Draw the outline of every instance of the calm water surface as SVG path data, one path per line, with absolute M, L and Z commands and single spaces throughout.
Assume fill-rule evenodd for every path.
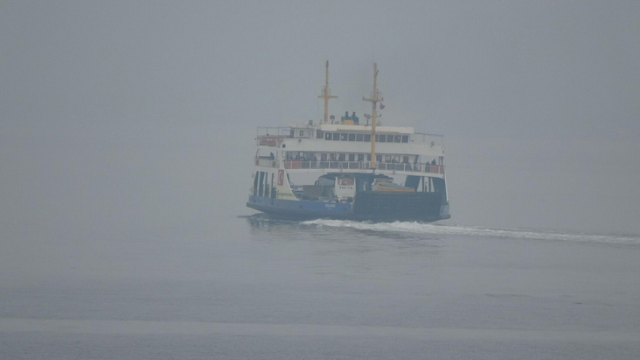
M 417 359 L 639 359 L 640 350 L 640 237 L 547 232 L 409 223 L 364 223 L 325 220 L 298 222 L 227 215 L 206 226 L 96 231 L 89 229 L 39 229 L 6 231 L 0 258 L 0 359 Z

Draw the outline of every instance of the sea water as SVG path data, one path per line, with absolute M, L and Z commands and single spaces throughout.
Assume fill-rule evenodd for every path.
M 374 223 L 333 220 L 287 221 L 260 216 L 241 217 L 230 215 L 199 226 L 140 228 L 97 232 L 90 229 L 51 229 L 6 233 L 0 258 L 0 359 L 480 359 L 636 359 L 640 357 L 640 236 L 631 236 L 414 223 L 410 222 Z

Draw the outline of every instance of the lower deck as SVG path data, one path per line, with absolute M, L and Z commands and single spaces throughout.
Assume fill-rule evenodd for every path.
M 449 218 L 449 208 L 444 178 L 437 177 L 375 173 L 340 172 L 323 174 L 318 178 L 306 176 L 313 174 L 291 174 L 285 169 L 267 169 L 256 171 L 247 206 L 263 212 L 298 218 L 328 218 L 382 221 L 435 221 Z
M 287 200 L 257 196 L 250 196 L 246 206 L 266 213 L 301 219 L 325 218 L 379 221 L 415 221 L 428 222 L 446 219 L 450 217 L 448 213 L 448 204 L 443 204 L 442 197 L 440 193 L 396 193 L 362 192 L 355 195 L 354 201 L 345 203 L 329 201 Z

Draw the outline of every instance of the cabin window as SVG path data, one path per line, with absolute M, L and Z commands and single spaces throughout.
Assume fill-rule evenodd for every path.
M 359 142 L 363 141 L 364 136 L 362 135 L 364 134 L 356 134 L 356 141 L 361 141 Z
M 361 162 L 364 160 L 364 154 L 358 154 L 358 161 Z
M 378 162 L 382 162 L 382 155 L 376 155 L 376 161 Z
M 335 141 L 339 140 L 340 134 L 338 133 L 333 133 L 332 137 L 334 141 Z
M 299 130 L 299 135 L 300 137 L 304 136 L 304 132 L 302 129 L 300 132 Z
M 355 161 L 355 154 L 349 154 L 348 159 L 349 157 L 349 161 Z
M 392 135 L 387 135 L 386 137 L 386 141 L 389 142 L 393 142 L 394 136 Z
M 348 141 L 355 141 L 355 134 L 349 134 L 348 137 Z
M 345 161 L 345 154 L 339 154 L 338 161 Z
M 340 140 L 343 141 L 347 141 L 347 134 L 345 133 L 341 133 L 340 136 Z
M 400 143 L 401 141 L 401 135 L 395 135 L 394 140 L 395 143 Z
M 408 135 L 403 135 L 402 138 L 402 143 L 408 143 L 408 137 L 409 139 Z
M 403 156 L 403 163 L 408 163 L 409 161 L 409 156 Z
M 385 162 L 391 162 L 392 160 L 392 156 L 390 155 L 386 155 L 385 158 Z
M 325 132 L 324 138 L 325 136 L 325 140 L 331 140 L 332 138 L 332 133 L 327 132 L 326 134 Z
M 386 136 L 384 135 L 376 135 L 376 141 L 379 142 L 386 142 Z
M 365 134 L 364 137 L 364 141 L 366 142 L 370 142 L 371 140 L 371 135 L 369 134 Z
M 327 161 L 327 155 L 326 153 L 322 153 L 321 156 L 321 161 Z
M 323 132 L 319 130 L 317 130 L 316 133 L 316 138 L 319 139 L 323 138 Z

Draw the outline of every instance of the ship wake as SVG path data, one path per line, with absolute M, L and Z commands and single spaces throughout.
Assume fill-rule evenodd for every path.
M 428 235 L 455 236 L 466 236 L 492 238 L 501 238 L 573 242 L 580 243 L 590 243 L 624 245 L 640 245 L 640 237 L 636 236 L 586 234 L 566 232 L 540 231 L 519 229 L 505 229 L 470 226 L 447 225 L 412 222 L 382 222 L 376 223 L 340 220 L 317 219 L 319 220 L 304 221 L 301 225 L 336 228 L 347 228 L 362 231 L 408 233 Z

